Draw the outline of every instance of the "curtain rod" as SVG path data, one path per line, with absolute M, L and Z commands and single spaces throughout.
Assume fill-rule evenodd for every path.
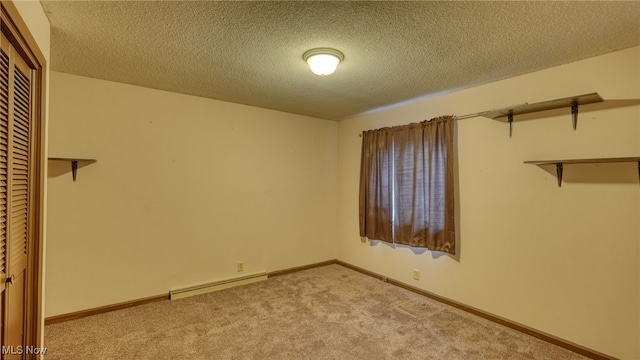
M 404 126 L 414 124 L 419 124 L 417 123 L 412 123 L 410 124 L 400 125 L 385 127 L 377 129 L 377 130 L 385 128 L 392 128 L 398 126 Z M 440 117 L 435 117 L 435 118 L 424 120 L 418 123 L 429 122 Z M 455 116 L 453 115 L 442 115 L 444 116 L 439 116 L 442 117 L 449 116 L 453 118 L 455 120 L 457 120 Z M 366 130 L 361 132 L 357 135 L 360 137 L 362 137 L 364 132 L 370 130 Z
M 453 118 L 456 120 L 461 120 L 475 117 L 482 116 L 493 113 L 500 113 L 505 115 L 503 116 L 507 116 L 506 112 L 515 108 L 525 106 L 529 104 L 527 102 L 515 105 L 501 108 L 468 114 L 457 116 L 454 115 Z M 362 132 L 361 132 L 357 135 L 362 138 Z

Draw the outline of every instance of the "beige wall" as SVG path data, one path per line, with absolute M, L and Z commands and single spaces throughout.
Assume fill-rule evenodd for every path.
M 638 164 L 566 165 L 564 183 L 560 189 L 556 184 L 555 169 L 522 164 L 524 160 L 640 156 L 640 46 L 618 52 L 416 102 L 340 122 L 338 133 L 338 232 L 337 255 L 339 259 L 604 353 L 626 359 L 640 359 L 640 267 L 640 186 L 638 182 Z M 361 241 L 358 235 L 358 186 L 361 139 L 358 134 L 364 130 L 419 121 L 445 114 L 460 115 L 527 102 L 532 103 L 598 91 L 605 100 L 635 99 L 635 106 L 621 100 L 581 107 L 577 132 L 571 129 L 569 110 L 540 113 L 525 121 L 515 122 L 513 138 L 508 138 L 507 124 L 483 117 L 458 121 L 460 258 L 428 252 L 417 254 L 407 248 L 394 248 L 382 243 L 376 245 Z M 420 281 L 412 280 L 412 269 L 420 269 Z
M 48 63 L 50 55 L 50 24 L 42 7 L 39 0 L 12 0 L 15 6 L 28 27 L 31 34 L 38 44 L 40 50 Z
M 263 270 L 269 271 L 336 258 L 619 358 L 640 358 L 640 190 L 636 163 L 566 166 L 563 187 L 558 189 L 553 169 L 521 164 L 524 160 L 583 157 L 636 156 L 640 154 L 640 106 L 619 100 L 640 98 L 640 47 L 635 48 L 440 96 L 335 123 L 312 118 L 53 72 L 51 82 L 50 156 L 97 158 L 99 162 L 80 169 L 75 184 L 67 170 L 53 164 L 49 174 L 46 316 L 50 316 L 160 294 L 174 288 L 237 275 L 236 262 L 245 261 L 245 274 Z M 464 114 L 526 102 L 530 103 L 598 91 L 608 102 L 582 107 L 577 131 L 571 130 L 569 115 L 556 110 L 516 122 L 511 140 L 504 123 L 479 117 L 458 122 L 460 253 L 458 258 L 363 242 L 358 238 L 357 205 L 361 130 L 412 122 L 445 114 Z M 412 268 L 421 270 L 421 281 L 412 280 Z
M 47 279 L 46 315 L 50 316 L 167 293 L 170 289 L 262 271 L 273 271 L 335 258 L 337 166 L 337 123 L 303 116 L 99 80 L 56 72 L 51 73 L 50 157 L 96 158 L 98 162 L 79 169 L 77 182 L 73 182 L 67 164 L 61 166 L 50 163 L 49 177 Z M 236 272 L 236 263 L 243 261 L 246 269 L 243 273 Z

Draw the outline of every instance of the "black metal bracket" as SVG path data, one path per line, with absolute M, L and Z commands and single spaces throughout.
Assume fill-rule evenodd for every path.
M 508 115 L 509 134 L 510 139 L 512 137 L 513 121 L 513 113 L 510 112 Z
M 577 128 L 577 124 L 579 107 L 577 103 L 573 103 L 571 106 L 571 110 L 572 122 L 573 130 L 576 130 Z
M 78 161 L 77 160 L 73 160 L 72 162 L 71 160 L 72 177 L 74 182 L 76 181 L 78 165 Z
M 558 187 L 561 187 L 562 182 L 563 170 L 563 164 L 561 163 L 556 163 L 556 169 L 557 175 Z

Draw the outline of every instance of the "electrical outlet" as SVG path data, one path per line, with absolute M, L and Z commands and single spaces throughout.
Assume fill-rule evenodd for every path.
M 419 280 L 420 278 L 420 271 L 418 269 L 414 269 L 413 272 L 413 276 L 414 280 Z
M 238 262 L 237 265 L 237 272 L 242 272 L 244 269 L 244 263 L 242 262 Z

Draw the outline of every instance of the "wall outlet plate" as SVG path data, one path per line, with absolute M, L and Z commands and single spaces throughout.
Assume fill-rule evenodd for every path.
M 418 269 L 414 269 L 413 272 L 413 276 L 414 280 L 419 280 L 420 278 L 420 271 Z
M 237 265 L 237 272 L 242 272 L 244 269 L 244 263 L 242 262 L 238 262 Z

